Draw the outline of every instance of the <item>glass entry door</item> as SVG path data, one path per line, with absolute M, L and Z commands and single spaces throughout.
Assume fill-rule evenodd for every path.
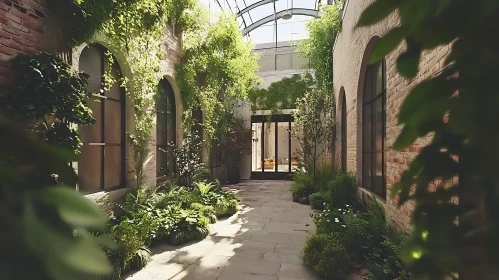
M 276 115 L 272 116 L 256 115 L 251 117 L 253 134 L 252 153 L 252 179 L 291 179 L 289 175 L 292 173 L 294 165 L 297 163 L 296 158 L 296 150 L 294 150 L 293 156 L 291 156 L 292 152 L 292 146 L 296 149 L 296 143 L 292 143 L 291 131 L 294 120 L 293 116 L 289 115 Z

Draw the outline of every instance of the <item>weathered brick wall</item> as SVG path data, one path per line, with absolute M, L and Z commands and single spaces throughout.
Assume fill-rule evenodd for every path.
M 341 98 L 343 94 L 338 94 L 343 87 L 346 98 L 347 120 L 347 169 L 358 174 L 360 187 L 362 186 L 361 177 L 362 171 L 361 150 L 362 91 L 363 83 L 363 76 L 376 36 L 381 37 L 391 28 L 399 24 L 399 19 L 397 15 L 393 14 L 378 24 L 372 26 L 354 29 L 362 11 L 375 0 L 366 0 L 362 1 L 347 1 L 343 21 L 343 28 L 337 39 L 333 54 L 334 88 L 336 95 L 336 104 L 339 104 L 337 112 L 338 128 L 340 128 L 341 112 Z M 402 44 L 385 57 L 387 90 L 386 97 L 386 146 L 388 150 L 387 155 L 386 178 L 388 194 L 385 203 L 385 208 L 388 216 L 398 228 L 410 231 L 410 215 L 415 205 L 411 202 L 406 204 L 400 209 L 396 207 L 398 198 L 392 200 L 389 196 L 391 186 L 400 179 L 401 175 L 421 148 L 429 141 L 429 137 L 418 140 L 415 144 L 401 152 L 392 151 L 392 146 L 402 127 L 397 124 L 397 117 L 400 106 L 412 87 L 441 70 L 445 58 L 450 50 L 450 46 L 442 46 L 430 51 L 424 52 L 421 58 L 420 71 L 416 78 L 410 81 L 400 76 L 396 70 L 396 59 L 406 46 Z M 338 129 L 337 138 L 337 150 L 336 157 L 337 161 L 341 162 L 341 129 Z M 369 191 L 361 188 L 361 196 L 372 195 Z
M 4 88 L 10 83 L 12 74 L 9 65 L 9 60 L 18 54 L 32 54 L 46 49 L 45 41 L 45 25 L 44 21 L 46 16 L 45 4 L 43 0 L 2 0 L 0 3 L 0 87 Z

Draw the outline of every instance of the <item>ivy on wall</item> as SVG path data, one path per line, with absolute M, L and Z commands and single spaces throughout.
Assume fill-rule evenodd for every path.
M 421 53 L 442 45 L 452 44 L 452 49 L 444 64 L 445 69 L 436 76 L 426 78 L 413 89 L 402 104 L 397 121 L 404 127 L 393 145 L 394 150 L 403 151 L 421 137 L 433 135 L 431 143 L 424 147 L 391 190 L 392 197 L 400 196 L 399 207 L 413 199 L 417 204 L 412 215 L 413 233 L 405 252 L 405 262 L 415 279 L 456 279 L 458 273 L 460 279 L 497 279 L 499 275 L 499 200 L 497 167 L 499 135 L 496 128 L 499 120 L 499 85 L 497 77 L 499 70 L 499 45 L 494 36 L 499 33 L 499 2 L 495 0 L 484 0 L 479 3 L 466 0 L 398 0 L 377 0 L 367 7 L 359 19 L 358 26 L 366 26 L 377 23 L 396 11 L 400 18 L 400 23 L 379 40 L 372 53 L 371 62 L 379 60 L 392 51 L 403 41 L 408 45 L 397 57 L 397 71 L 406 78 L 413 79 L 418 73 Z M 431 183 L 437 184 L 436 191 L 431 191 Z
M 311 68 L 315 70 L 315 77 L 317 81 L 317 88 L 326 90 L 328 94 L 332 95 L 333 91 L 333 73 L 332 75 L 333 48 L 336 36 L 341 30 L 341 23 L 339 13 L 343 5 L 343 1 L 335 1 L 335 5 L 321 5 L 320 8 L 323 14 L 320 18 L 316 18 L 312 19 L 307 23 L 306 28 L 309 34 L 309 39 L 300 41 L 298 45 L 297 52 L 304 57 L 310 59 L 311 63 Z
M 188 123 L 192 115 L 191 111 L 198 106 L 198 99 L 202 106 L 204 119 L 203 132 L 210 140 L 222 140 L 229 127 L 228 123 L 232 115 L 232 104 L 238 100 L 247 98 L 250 88 L 259 80 L 255 73 L 258 69 L 257 55 L 252 54 L 253 46 L 249 42 L 245 41 L 239 28 L 235 16 L 231 14 L 221 14 L 217 20 L 211 23 L 206 21 L 198 28 L 185 32 L 184 36 L 185 40 L 181 63 L 176 66 L 176 76 L 181 91 L 184 104 L 184 118 Z
M 296 108 L 296 103 L 297 99 L 302 98 L 305 94 L 307 92 L 315 86 L 316 82 L 310 73 L 306 73 L 305 75 L 295 74 L 290 77 L 286 77 L 279 81 L 271 83 L 267 89 L 257 88 L 253 88 L 249 91 L 248 98 L 251 103 L 251 107 L 253 111 L 260 110 L 271 110 L 273 114 L 278 114 L 283 109 L 292 109 Z
M 203 14 L 197 0 L 130 0 L 126 1 L 70 0 L 64 0 L 65 4 L 58 8 L 65 7 L 75 12 L 70 18 L 65 29 L 66 33 L 71 39 L 68 43 L 76 45 L 86 41 L 91 41 L 93 35 L 97 32 L 103 33 L 111 42 L 113 48 L 124 55 L 131 71 L 131 78 L 124 77 L 121 82 L 133 100 L 135 129 L 128 134 L 132 143 L 135 166 L 136 185 L 142 187 L 145 178 L 144 164 L 149 154 L 149 142 L 152 128 L 155 121 L 155 100 L 159 81 L 167 74 L 163 63 L 165 53 L 162 47 L 165 37 L 165 30 L 170 23 L 179 26 L 185 30 L 197 29 L 198 17 Z M 108 72 L 105 76 L 106 86 L 115 82 Z M 108 55 L 108 60 L 113 60 L 112 55 Z

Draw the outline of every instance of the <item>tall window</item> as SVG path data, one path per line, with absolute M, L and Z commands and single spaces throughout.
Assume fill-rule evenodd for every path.
M 386 178 L 385 174 L 386 164 L 386 149 L 385 145 L 386 125 L 386 85 L 385 62 L 383 60 L 367 67 L 365 75 L 363 97 L 363 120 L 362 125 L 363 145 L 362 182 L 363 186 L 384 199 L 386 195 Z
M 157 177 L 165 176 L 174 171 L 175 165 L 175 160 L 172 155 L 173 149 L 172 144 L 176 144 L 176 113 L 174 93 L 170 83 L 165 79 L 160 81 L 158 89 L 157 110 L 157 137 L 156 141 L 157 167 Z
M 92 45 L 87 47 L 82 51 L 79 62 L 79 70 L 90 75 L 89 84 L 86 89 L 92 93 L 92 99 L 88 104 L 92 111 L 97 124 L 80 128 L 80 135 L 83 145 L 78 165 L 79 183 L 80 191 L 89 192 L 123 186 L 125 178 L 125 109 L 125 90 L 120 85 L 121 72 L 119 66 L 116 62 L 111 65 L 105 57 L 106 49 L 99 45 Z M 104 73 L 110 73 L 114 78 L 115 82 L 107 91 L 103 85 L 103 77 Z
M 341 109 L 341 156 L 342 172 L 347 172 L 347 116 L 346 97 L 344 93 L 343 95 Z

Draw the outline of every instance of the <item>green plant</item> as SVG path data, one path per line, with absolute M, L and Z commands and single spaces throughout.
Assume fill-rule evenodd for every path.
M 71 66 L 55 55 L 44 53 L 39 53 L 34 55 L 19 55 L 11 60 L 12 70 L 16 72 L 9 92 L 4 92 L 0 97 L 1 108 L 13 119 L 19 121 L 36 123 L 35 132 L 36 137 L 53 145 L 72 150 L 75 154 L 79 154 L 82 144 L 77 130 L 73 125 L 87 125 L 95 123 L 91 110 L 87 105 L 89 98 L 86 88 L 88 81 L 88 74 L 75 72 Z
M 353 263 L 351 262 L 348 254 L 341 242 L 340 236 L 336 234 L 317 234 L 319 235 L 314 235 L 308 238 L 302 253 L 302 258 L 305 264 L 312 267 L 319 275 L 327 277 L 329 279 L 340 279 L 346 276 L 350 272 L 353 267 Z
M 105 238 L 97 238 L 89 233 L 95 230 L 101 230 L 106 226 L 107 217 L 96 205 L 73 190 L 67 187 L 49 185 L 39 181 L 33 183 L 19 167 L 28 165 L 45 174 L 57 174 L 61 181 L 71 185 L 76 182 L 76 175 L 72 167 L 66 164 L 77 159 L 72 151 L 52 146 L 44 142 L 30 138 L 20 131 L 17 124 L 11 123 L 3 119 L 0 123 L 0 134 L 9 137 L 0 137 L 0 217 L 0 223 L 3 225 L 0 230 L 0 245 L 3 255 L 0 259 L 0 266 L 3 278 L 12 279 L 92 279 L 93 275 L 110 273 L 112 268 L 100 246 L 109 246 L 113 244 Z
M 321 191 L 326 191 L 330 190 L 329 187 L 330 182 L 334 180 L 339 176 L 342 176 L 338 170 L 335 165 L 329 162 L 322 162 L 322 163 L 315 167 L 315 183 L 316 189 L 320 190 Z M 311 171 L 312 166 L 306 169 Z
M 390 30 L 378 41 L 371 55 L 371 62 L 379 60 L 392 51 L 403 41 L 407 44 L 401 53 L 394 55 L 398 72 L 405 78 L 414 79 L 418 73 L 421 53 L 439 46 L 451 44 L 450 54 L 441 64 L 444 70 L 433 76 L 424 76 L 419 84 L 412 89 L 400 108 L 398 123 L 404 127 L 392 146 L 394 150 L 401 151 L 413 144 L 418 138 L 431 135 L 431 142 L 422 149 L 395 185 L 391 187 L 392 197 L 399 196 L 399 207 L 411 200 L 415 200 L 415 209 L 412 214 L 413 233 L 405 252 L 408 268 L 415 278 L 445 279 L 454 278 L 457 273 L 464 277 L 469 274 L 492 278 L 498 278 L 498 261 L 499 207 L 496 183 L 499 179 L 495 167 L 498 155 L 495 145 L 499 139 L 499 134 L 490 131 L 499 118 L 497 108 L 499 86 L 494 74 L 499 70 L 497 46 L 487 35 L 498 31 L 498 18 L 499 3 L 494 0 L 481 1 L 479 6 L 472 1 L 461 0 L 435 1 L 427 0 L 415 2 L 408 0 L 395 1 L 377 0 L 366 8 L 359 19 L 357 26 L 366 26 L 378 23 L 394 12 L 400 17 L 399 24 Z M 482 252 L 470 256 L 467 251 Z M 455 203 L 459 196 L 459 204 Z
M 330 196 L 329 194 L 322 192 L 316 192 L 318 193 L 314 193 L 309 196 L 309 201 L 312 208 L 312 209 L 319 210 L 323 210 L 325 206 L 330 204 L 329 202 Z
M 214 184 L 201 182 L 196 182 L 194 184 L 199 192 L 201 196 L 205 196 L 206 195 L 215 187 L 216 187 Z
M 203 133 L 211 140 L 224 141 L 229 128 L 229 119 L 233 114 L 230 102 L 246 98 L 249 90 L 258 80 L 255 72 L 258 68 L 257 55 L 252 53 L 253 47 L 250 43 L 244 40 L 234 15 L 228 14 L 222 14 L 218 19 L 209 23 L 205 20 L 200 27 L 185 33 L 185 39 L 181 62 L 176 67 L 176 74 L 184 105 L 184 110 L 189 111 L 198 106 L 198 102 L 201 102 L 203 109 Z
M 321 159 L 327 158 L 327 154 L 334 150 L 334 135 L 335 131 L 334 108 L 334 96 L 327 94 L 326 90 L 316 89 L 312 89 L 304 95 L 305 96 L 297 101 L 297 109 L 294 113 L 295 124 L 292 133 L 297 140 L 302 149 L 299 153 L 300 158 L 304 159 L 304 164 L 307 172 L 312 176 L 314 186 L 317 182 L 317 166 L 324 163 Z
M 297 52 L 304 57 L 310 59 L 310 67 L 315 70 L 315 75 L 317 82 L 317 87 L 326 91 L 328 95 L 332 95 L 333 83 L 332 67 L 333 65 L 333 49 L 336 37 L 341 30 L 340 10 L 343 8 L 343 1 L 335 1 L 335 5 L 321 5 L 320 8 L 323 13 L 321 17 L 309 21 L 306 26 L 310 38 L 307 40 L 301 40 L 298 46 Z
M 380 245 L 370 249 L 371 250 L 367 256 L 366 265 L 367 271 L 368 269 L 367 279 L 372 280 L 396 279 L 402 280 L 411 279 L 409 273 L 405 271 L 402 259 L 402 248 L 408 237 L 400 233 L 394 232 L 393 233 L 385 235 L 383 240 Z
M 333 178 L 333 180 L 329 182 L 327 187 L 330 198 L 330 202 L 332 207 L 340 208 L 346 205 L 352 205 L 357 202 L 357 182 L 356 178 L 353 174 L 349 173 L 342 173 Z
M 248 94 L 248 98 L 251 102 L 252 111 L 261 110 L 271 110 L 271 114 L 280 114 L 282 109 L 292 109 L 296 108 L 296 100 L 302 98 L 306 92 L 312 89 L 315 85 L 315 81 L 313 76 L 308 71 L 305 75 L 295 74 L 290 77 L 285 77 L 279 81 L 271 83 L 267 89 L 257 88 L 258 87 L 251 88 Z
M 301 169 L 298 169 L 293 175 L 293 179 L 294 181 L 292 187 L 293 202 L 301 202 L 303 198 L 307 198 L 305 200 L 308 204 L 308 197 L 309 195 L 318 191 L 314 184 L 312 176 L 307 173 Z
M 246 123 L 242 117 L 234 117 L 230 123 L 230 126 L 228 130 L 226 144 L 226 153 L 230 157 L 232 166 L 239 166 L 243 156 L 246 155 L 251 154 L 252 146 L 253 131 Z
M 203 172 L 196 174 L 193 179 L 194 182 L 204 182 L 212 184 L 216 186 L 216 187 L 220 187 L 220 183 L 218 179 L 217 179 L 211 174 L 206 172 Z
M 213 206 L 200 204 L 201 203 L 193 203 L 190 208 L 194 210 L 198 210 L 204 216 L 210 219 L 210 223 L 216 223 L 217 221 L 216 211 L 215 210 Z
M 176 218 L 177 220 L 171 232 L 168 237 L 168 242 L 174 245 L 179 245 L 195 240 L 203 239 L 205 237 L 209 234 L 209 218 L 203 216 L 201 212 L 197 210 L 190 210 L 182 209 L 179 214 Z
M 182 146 L 173 145 L 173 156 L 176 160 L 176 164 L 174 174 L 177 184 L 188 187 L 192 187 L 193 182 L 193 178 L 203 169 L 203 164 L 201 160 L 201 156 L 200 152 L 202 143 L 198 140 L 199 136 L 195 134 L 188 134 L 183 141 Z

